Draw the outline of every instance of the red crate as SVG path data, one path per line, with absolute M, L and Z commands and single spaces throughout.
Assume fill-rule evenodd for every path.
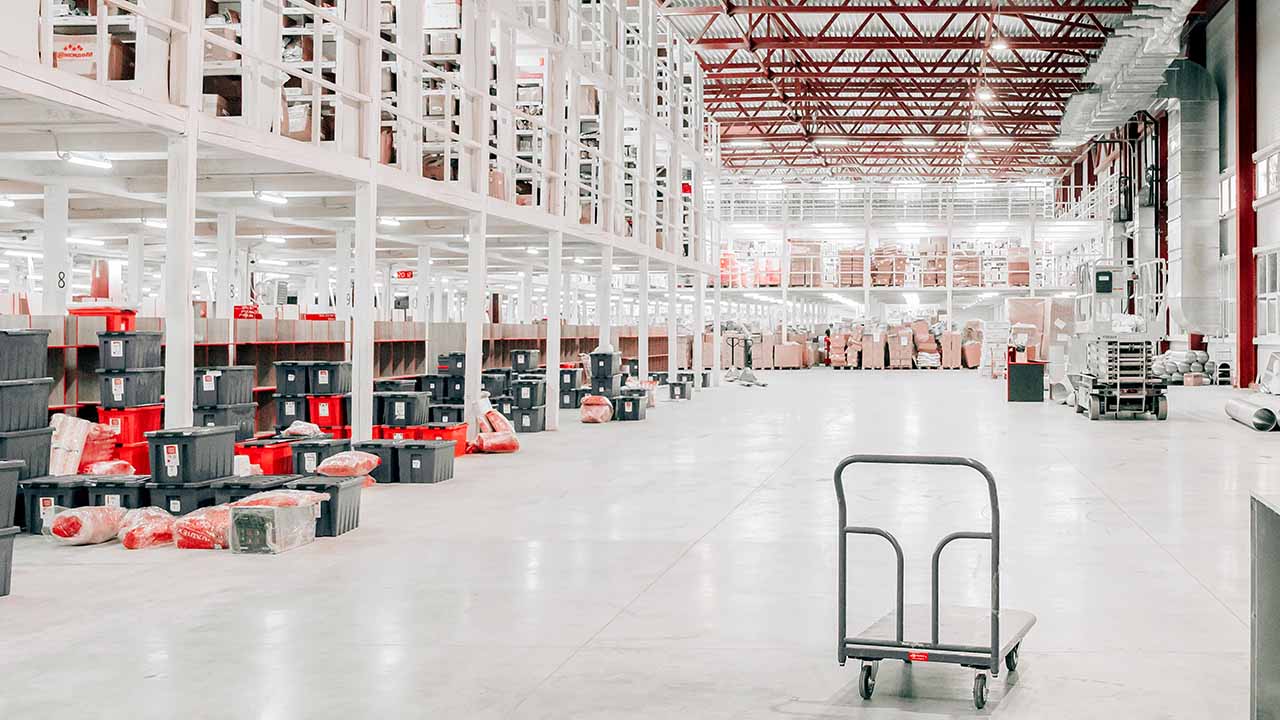
M 115 453 L 116 458 L 127 462 L 134 467 L 135 474 L 150 475 L 150 455 L 148 443 L 144 442 L 126 444 L 117 446 Z
M 106 330 L 110 332 L 133 331 L 136 327 L 136 311 L 132 309 L 113 307 L 81 307 L 68 309 L 68 314 L 79 317 L 104 317 L 106 321 Z
M 459 423 L 459 424 L 441 427 L 422 426 L 419 440 L 447 440 L 455 442 L 455 457 L 460 457 L 466 454 L 468 423 Z
M 124 409 L 99 408 L 99 422 L 113 427 L 117 432 L 117 442 L 123 444 L 145 443 L 146 439 L 143 433 L 163 429 L 163 404 L 157 404 Z
M 396 426 L 375 425 L 372 429 L 373 439 L 398 440 L 418 440 L 422 439 L 422 432 L 426 429 L 420 426 L 410 426 L 406 427 Z
M 342 426 L 340 427 L 334 427 L 324 428 L 325 433 L 329 435 L 334 439 L 348 439 L 352 438 L 350 426 Z
M 308 396 L 308 417 L 309 421 L 322 428 L 328 429 L 339 428 L 347 424 L 344 409 L 344 396 L 340 395 L 323 396 L 317 395 Z
M 235 454 L 246 456 L 251 464 L 261 467 L 263 475 L 285 475 L 293 473 L 292 440 L 282 440 L 278 442 L 265 442 L 261 440 L 238 443 L 235 447 Z

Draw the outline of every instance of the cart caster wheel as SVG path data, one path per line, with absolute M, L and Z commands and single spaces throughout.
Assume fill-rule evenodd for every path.
M 1166 420 L 1168 416 L 1168 400 L 1166 396 L 1160 396 L 1157 398 L 1156 411 L 1156 418 L 1160 421 Z
M 1005 659 L 1005 666 L 1009 672 L 1015 672 L 1019 662 L 1020 643 L 1010 650 Z
M 862 699 L 866 700 L 870 700 L 875 688 L 875 681 L 872 667 L 870 664 L 866 664 L 861 667 L 859 682 L 859 693 Z
M 1099 398 L 1095 397 L 1090 397 L 1089 402 L 1088 415 L 1090 420 L 1099 420 L 1101 416 L 1101 403 Z
M 973 691 L 974 706 L 978 709 L 983 709 L 986 704 L 988 696 L 987 677 L 985 673 L 981 673 L 975 676 Z

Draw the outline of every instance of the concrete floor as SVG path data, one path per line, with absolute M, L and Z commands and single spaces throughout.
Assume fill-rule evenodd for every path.
M 360 530 L 273 558 L 168 549 L 128 552 L 117 545 L 63 549 L 29 536 L 17 542 L 12 596 L 0 601 L 0 717 L 494 718 L 932 718 L 983 715 L 1005 718 L 1238 718 L 1248 714 L 1248 491 L 1255 487 L 1280 490 L 1278 439 L 1232 424 L 1222 412 L 1224 388 L 1177 389 L 1169 422 L 1090 422 L 1057 405 L 1006 405 L 1000 383 L 959 372 L 841 372 L 813 370 L 767 373 L 768 389 L 724 387 L 682 404 L 661 403 L 644 424 L 580 425 L 573 419 L 562 432 L 525 437 L 518 455 L 463 458 L 453 481 L 437 486 L 383 486 L 365 492 Z M 883 664 L 873 701 L 858 698 L 855 662 L 841 669 L 835 660 L 836 518 L 831 472 L 839 458 L 853 452 L 965 454 L 986 461 L 1001 482 L 1003 604 L 1038 614 L 1017 673 L 995 679 L 985 712 L 971 707 L 972 671 L 951 666 Z M 989 521 L 977 476 L 876 471 L 851 475 L 851 519 L 885 526 L 901 538 L 908 557 L 908 602 L 928 602 L 928 555 L 940 535 Z M 892 606 L 892 555 L 882 541 L 856 540 L 850 571 L 850 632 L 858 631 Z M 988 599 L 985 545 L 961 541 L 943 556 L 943 602 L 980 605 Z

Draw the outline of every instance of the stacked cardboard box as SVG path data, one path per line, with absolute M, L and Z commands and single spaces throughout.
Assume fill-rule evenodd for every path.
M 861 343 L 861 368 L 866 369 L 881 369 L 885 367 L 886 344 L 886 332 L 882 329 L 877 328 L 872 330 L 865 331 Z
M 920 251 L 923 265 L 921 277 L 921 285 L 927 287 L 946 287 L 946 273 L 947 241 L 945 237 L 940 238 L 925 238 L 921 240 Z
M 915 346 L 919 352 L 938 353 L 938 346 L 936 341 L 932 334 L 928 321 L 924 320 L 915 320 L 911 325 Z
M 977 287 L 982 286 L 981 266 L 981 259 L 979 255 L 971 251 L 957 251 L 953 256 L 953 287 Z
M 911 369 L 914 365 L 915 353 L 914 330 L 909 326 L 894 326 L 890 328 L 888 343 L 889 367 L 895 369 Z
M 790 240 L 791 250 L 789 272 L 789 286 L 794 287 L 822 287 L 822 270 L 821 243 L 817 241 Z
M 798 343 L 788 341 L 776 345 L 773 350 L 774 366 L 780 369 L 796 369 L 804 367 L 804 346 Z
M 941 367 L 945 369 L 960 369 L 963 365 L 963 356 L 961 334 L 957 332 L 948 332 L 942 332 L 941 341 Z
M 1010 343 L 1015 346 L 1026 347 L 1027 360 L 1040 360 L 1047 357 L 1045 342 L 1045 332 L 1049 314 L 1049 303 L 1047 298 L 1006 298 L 1006 315 L 1011 326 Z
M 872 257 L 872 285 L 880 287 L 895 286 L 900 286 L 904 284 L 907 268 L 907 257 L 901 248 L 895 244 L 885 244 L 876 249 Z
M 863 248 L 858 247 L 854 248 L 839 248 L 838 253 L 838 285 L 842 287 L 862 287 L 864 283 L 864 277 L 865 261 Z
M 755 266 L 755 282 L 758 287 L 779 287 L 781 283 L 781 262 L 779 258 L 775 257 L 764 257 L 756 259 Z
M 833 367 L 846 367 L 849 365 L 847 352 L 848 346 L 848 334 L 842 333 L 833 333 L 830 337 L 830 342 L 828 358 L 829 364 Z
M 755 369 L 770 369 L 775 367 L 774 360 L 774 353 L 777 342 L 776 334 L 770 333 L 761 333 L 761 340 L 752 344 L 752 367 Z
M 1008 252 L 1008 285 L 1016 287 L 1028 287 L 1030 283 L 1030 260 L 1029 249 L 1024 247 L 1011 247 Z

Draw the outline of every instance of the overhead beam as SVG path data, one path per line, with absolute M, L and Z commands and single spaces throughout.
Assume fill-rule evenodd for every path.
M 984 51 L 989 45 L 985 39 L 966 36 L 915 37 L 911 36 L 854 36 L 850 37 L 830 36 L 797 36 L 779 37 L 770 36 L 743 38 L 702 38 L 690 43 L 701 50 L 790 51 L 825 50 L 900 50 L 923 51 Z M 1101 36 L 1087 37 L 1074 36 L 1070 38 L 1028 37 L 1005 38 L 1009 48 L 1014 51 L 1078 52 L 1101 49 L 1107 38 Z
M 971 3 L 947 5 L 923 5 L 905 4 L 896 0 L 882 0 L 876 3 L 867 0 L 856 5 L 835 6 L 819 5 L 741 5 L 724 2 L 710 6 L 684 7 L 667 7 L 663 4 L 659 11 L 666 16 L 704 17 L 711 16 L 797 15 L 811 14 L 822 15 L 906 14 L 911 15 L 991 14 L 996 13 L 1003 16 L 1051 16 L 1085 14 L 1101 15 L 1128 14 L 1133 13 L 1133 4 L 1128 2 L 1112 5 L 1099 5 L 1083 1 L 1054 4 L 1040 2 L 1032 4 L 1002 3 L 996 6 L 987 0 L 978 0 Z

